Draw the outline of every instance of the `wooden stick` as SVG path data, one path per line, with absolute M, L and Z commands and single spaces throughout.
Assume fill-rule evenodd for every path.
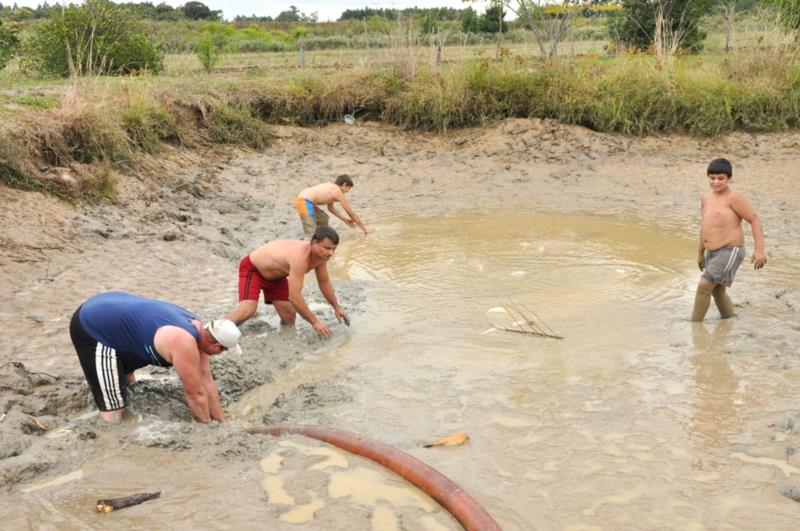
M 107 513 L 127 507 L 140 504 L 146 501 L 160 497 L 161 491 L 148 493 L 139 493 L 124 497 L 109 499 L 101 499 L 96 502 L 97 511 L 103 513 Z

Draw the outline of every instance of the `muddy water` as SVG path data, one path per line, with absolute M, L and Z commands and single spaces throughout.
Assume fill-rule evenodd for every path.
M 232 425 L 198 430 L 183 423 L 134 418 L 123 427 L 97 430 L 97 439 L 64 443 L 65 455 L 78 467 L 21 485 L 0 513 L 12 526 L 63 529 L 123 527 L 219 528 L 252 528 L 256 522 L 279 529 L 455 529 L 457 523 L 425 495 L 372 463 L 300 436 L 275 439 L 241 435 L 245 426 L 277 421 L 321 423 L 361 433 L 411 453 L 444 473 L 477 499 L 505 529 L 713 528 L 730 521 L 742 528 L 794 528 L 798 507 L 777 492 L 779 482 L 800 482 L 800 462 L 787 451 L 786 433 L 768 425 L 795 408 L 797 358 L 787 355 L 794 332 L 787 286 L 798 285 L 797 263 L 789 259 L 770 264 L 769 277 L 743 267 L 731 293 L 741 317 L 721 323 L 712 308 L 703 326 L 687 322 L 698 273 L 686 258 L 694 256 L 695 242 L 686 235 L 630 218 L 521 212 L 458 213 L 442 217 L 400 217 L 383 221 L 369 237 L 346 236 L 336 254 L 331 271 L 340 294 L 356 285 L 363 289 L 363 302 L 351 311 L 352 327 L 335 327 L 336 339 L 324 343 L 311 339 L 307 325 L 276 334 L 274 314 L 263 310 L 246 331 L 252 350 L 265 341 L 306 352 L 275 367 L 273 383 L 253 389 L 228 409 Z M 563 339 L 543 338 L 496 330 L 498 315 L 488 310 L 502 306 L 534 313 Z M 162 489 L 162 499 L 112 515 L 91 514 L 95 498 Z M 422 444 L 457 430 L 470 433 L 471 440 L 460 447 L 424 449 Z
M 787 325 L 775 319 L 784 309 L 765 301 L 797 274 L 792 263 L 775 264 L 770 282 L 744 267 L 731 293 L 743 317 L 722 323 L 711 308 L 706 324 L 693 325 L 687 321 L 699 272 L 685 259 L 694 255 L 695 241 L 648 224 L 614 218 L 507 212 L 400 219 L 386 223 L 366 239 L 352 238 L 341 245 L 334 271 L 337 280 L 367 282 L 367 300 L 346 341 L 299 370 L 311 379 L 343 381 L 353 400 L 324 408 L 332 424 L 388 442 L 426 461 L 459 483 L 485 506 L 505 528 L 703 528 L 734 521 L 743 528 L 795 526 L 797 507 L 777 493 L 778 482 L 800 480 L 800 465 L 787 458 L 782 434 L 766 425 L 780 410 L 791 410 L 794 379 L 786 370 L 796 361 L 775 361 L 788 348 Z M 487 311 L 500 305 L 534 312 L 564 339 L 543 338 L 495 330 Z M 422 443 L 455 431 L 468 431 L 471 441 L 458 448 L 420 449 Z M 243 402 L 265 406 L 274 398 L 275 388 L 255 389 Z M 755 332 L 771 321 L 774 332 L 766 343 L 752 340 Z M 358 476 L 352 469 L 335 474 Z M 291 420 L 304 421 L 302 412 Z

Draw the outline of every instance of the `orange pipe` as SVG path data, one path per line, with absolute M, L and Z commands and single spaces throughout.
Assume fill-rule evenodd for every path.
M 317 439 L 377 462 L 401 476 L 419 488 L 435 500 L 455 517 L 463 528 L 469 531 L 488 531 L 501 529 L 489 514 L 471 497 L 456 484 L 431 467 L 412 456 L 382 443 L 360 435 L 332 428 L 313 426 L 294 426 L 276 425 L 246 430 L 251 434 L 266 434 L 278 436 L 284 433 L 298 434 Z

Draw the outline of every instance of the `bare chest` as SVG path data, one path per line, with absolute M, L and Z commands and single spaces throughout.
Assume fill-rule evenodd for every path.
M 739 215 L 734 210 L 729 201 L 716 201 L 710 200 L 703 206 L 702 213 L 703 225 L 721 226 L 734 225 L 740 223 L 741 219 Z

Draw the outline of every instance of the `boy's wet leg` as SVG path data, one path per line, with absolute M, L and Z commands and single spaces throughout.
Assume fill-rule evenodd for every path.
M 710 305 L 711 296 L 715 288 L 715 284 L 707 279 L 702 277 L 698 283 L 691 321 L 696 322 L 702 322 Z
M 712 294 L 716 305 L 720 313 L 721 319 L 726 319 L 736 316 L 732 301 L 726 291 L 726 286 L 722 284 L 718 284 L 713 289 Z

